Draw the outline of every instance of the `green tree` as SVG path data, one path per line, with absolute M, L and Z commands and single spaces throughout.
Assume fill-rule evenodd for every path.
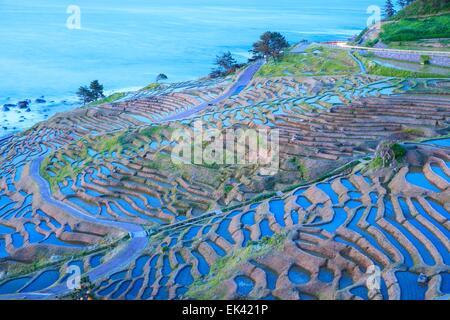
M 251 51 L 254 55 L 254 59 L 264 58 L 269 57 L 276 59 L 280 57 L 283 50 L 289 47 L 289 43 L 287 41 L 284 36 L 277 32 L 272 32 L 268 31 L 261 35 L 260 40 L 254 43 Z
M 89 88 L 94 99 L 94 101 L 105 97 L 104 92 L 103 93 L 104 88 L 103 85 L 100 84 L 98 80 L 95 80 L 91 82 Z
M 394 6 L 392 2 L 392 0 L 386 0 L 386 2 L 384 10 L 384 14 L 386 18 L 389 18 L 394 16 L 396 12 Z
M 156 83 L 160 82 L 158 81 L 163 81 L 168 79 L 167 75 L 166 75 L 162 73 L 160 74 L 156 77 Z
M 94 284 L 90 282 L 90 280 L 88 276 L 84 276 L 81 280 L 80 284 L 80 288 L 73 291 L 70 296 L 74 300 L 96 300 L 97 298 L 93 291 L 95 289 L 95 285 Z
M 95 101 L 95 100 L 91 91 L 87 86 L 81 86 L 76 93 L 79 98 L 83 103 L 83 105 L 85 105 L 91 102 Z
M 431 57 L 427 55 L 422 55 L 420 61 L 421 59 L 420 63 L 423 65 L 427 65 L 431 63 Z
M 217 67 L 213 69 L 213 70 L 210 75 L 213 77 L 216 77 L 225 76 L 231 73 L 237 69 L 238 65 L 235 59 L 232 55 L 229 51 L 217 56 L 214 65 Z

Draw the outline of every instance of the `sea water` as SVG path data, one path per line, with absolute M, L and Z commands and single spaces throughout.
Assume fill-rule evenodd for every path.
M 158 73 L 165 73 L 171 81 L 184 81 L 205 75 L 211 70 L 215 56 L 225 51 L 230 51 L 241 61 L 246 61 L 252 44 L 264 32 L 269 30 L 282 32 L 291 43 L 304 39 L 315 41 L 342 40 L 356 34 L 365 27 L 370 14 L 366 12 L 370 5 L 383 5 L 384 0 L 276 0 L 96 0 L 80 0 L 69 2 L 57 0 L 1 0 L 0 8 L 0 136 L 27 128 L 40 121 L 45 120 L 57 112 L 66 111 L 79 105 L 74 101 L 77 88 L 97 78 L 110 91 L 140 88 L 153 81 Z M 26 99 L 34 100 L 43 96 L 47 103 L 42 104 L 32 104 L 30 112 L 14 109 L 7 112 L 2 110 L 2 105 Z M 68 6 L 73 3 L 80 9 L 80 29 L 69 29 L 66 22 L 72 14 L 67 12 Z

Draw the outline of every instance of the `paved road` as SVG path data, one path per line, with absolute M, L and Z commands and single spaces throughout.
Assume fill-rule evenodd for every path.
M 31 162 L 30 171 L 31 178 L 38 184 L 42 199 L 48 203 L 59 208 L 79 220 L 110 227 L 121 229 L 129 233 L 131 238 L 127 243 L 125 247 L 120 250 L 117 254 L 105 263 L 85 274 L 94 282 L 115 272 L 120 271 L 121 267 L 127 265 L 135 260 L 147 246 L 148 242 L 148 238 L 143 227 L 140 225 L 131 223 L 100 219 L 88 215 L 63 202 L 57 200 L 52 196 L 49 184 L 39 175 L 39 170 L 43 157 L 39 157 Z M 30 293 L 22 293 L 0 296 L 0 299 L 54 299 L 61 295 L 70 293 L 65 283 L 63 283 L 40 292 Z
M 91 216 L 80 211 L 69 205 L 54 198 L 51 193 L 50 187 L 48 182 L 40 176 L 40 165 L 44 158 L 45 157 L 40 157 L 31 161 L 30 170 L 30 175 L 32 179 L 36 182 L 39 188 L 42 199 L 50 204 L 60 208 L 72 216 L 80 220 L 83 220 L 87 222 L 108 226 L 125 230 L 131 234 L 138 234 L 145 230 L 141 225 L 127 222 L 122 222 L 118 221 L 101 219 L 96 217 Z
M 380 52 L 401 53 L 409 53 L 433 56 L 446 56 L 450 57 L 450 52 L 446 51 L 442 51 L 420 50 L 415 50 L 399 49 L 381 48 L 369 47 L 359 46 L 349 45 L 345 43 L 340 43 L 340 42 L 333 45 L 340 48 L 349 49 L 363 50 L 375 52 Z
M 131 223 L 100 219 L 86 214 L 68 204 L 55 199 L 52 195 L 48 182 L 40 176 L 39 172 L 41 163 L 45 157 L 43 156 L 32 161 L 30 167 L 30 177 L 37 183 L 43 200 L 52 205 L 59 208 L 79 220 L 111 227 L 122 229 L 129 233 L 131 237 L 126 246 L 107 262 L 92 270 L 86 274 L 94 282 L 120 270 L 120 267 L 124 266 L 132 262 L 146 247 L 148 243 L 148 238 L 144 229 L 141 225 Z M 160 122 L 174 121 L 188 118 L 199 112 L 232 96 L 237 94 L 245 88 L 263 64 L 263 61 L 257 61 L 245 69 L 241 74 L 238 79 L 228 91 L 222 95 L 211 101 L 205 102 L 194 108 L 160 120 Z M 60 284 L 40 292 L 26 293 L 19 293 L 0 296 L 0 299 L 54 299 L 70 291 L 65 284 Z
M 290 51 L 290 53 L 294 53 L 298 54 L 305 53 L 305 50 L 312 44 L 308 42 L 302 42 L 298 44 Z
M 165 118 L 158 121 L 160 123 L 180 120 L 192 117 L 193 115 L 206 109 L 212 105 L 219 103 L 224 100 L 232 96 L 237 94 L 245 88 L 263 64 L 262 60 L 254 63 L 245 69 L 241 74 L 238 79 L 234 84 L 227 92 L 213 100 L 205 102 L 191 109 Z

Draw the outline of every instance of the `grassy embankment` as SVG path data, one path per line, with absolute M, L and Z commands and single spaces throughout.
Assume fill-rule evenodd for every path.
M 424 50 L 448 50 L 448 46 L 450 38 L 450 3 L 446 0 L 416 0 L 416 1 L 402 9 L 393 17 L 383 22 L 382 28 L 379 34 L 371 29 L 366 29 L 356 38 L 355 42 L 357 42 L 370 31 L 374 36 L 369 36 L 363 45 L 369 46 L 373 46 L 381 41 L 393 48 Z
M 76 142 L 76 154 L 71 154 L 70 158 L 83 160 L 76 167 L 62 155 L 64 150 L 53 152 L 42 161 L 40 168 L 40 175 L 49 182 L 52 192 L 57 190 L 59 184 L 69 178 L 75 181 L 78 175 L 84 173 L 85 169 L 105 157 L 111 157 L 113 153 L 120 155 L 131 151 L 136 152 L 152 142 L 156 142 L 158 150 L 149 158 L 143 159 L 142 164 L 146 168 L 158 171 L 168 176 L 182 177 L 187 182 L 194 180 L 209 185 L 225 194 L 232 191 L 231 187 L 226 184 L 235 173 L 235 168 L 218 168 L 214 166 L 174 163 L 169 152 L 164 150 L 163 141 L 168 141 L 174 129 L 168 126 L 148 126 L 137 131 L 129 130 L 94 138 L 90 137 L 83 138 Z M 181 202 L 175 189 L 167 191 L 173 205 L 182 208 L 177 214 L 186 214 L 190 206 L 195 207 L 195 203 L 191 203 L 187 200 Z M 99 160 L 96 160 L 97 154 L 102 155 Z M 213 202 L 207 204 L 212 208 Z
M 165 130 L 170 130 L 170 128 L 163 126 L 151 126 L 140 130 L 139 132 L 133 132 L 125 131 L 105 136 L 92 140 L 88 141 L 84 138 L 75 143 L 77 144 L 77 159 L 84 159 L 79 165 L 74 166 L 68 161 L 57 151 L 50 154 L 42 161 L 40 168 L 40 175 L 49 182 L 52 191 L 56 190 L 58 184 L 63 182 L 67 176 L 74 179 L 88 166 L 94 162 L 94 158 L 89 154 L 89 148 L 99 154 L 107 154 L 111 155 L 114 151 L 120 154 L 124 149 L 137 149 L 133 142 L 138 135 L 150 139 L 156 139 L 162 135 L 166 135 Z M 58 157 L 59 163 L 57 170 L 51 175 L 47 169 L 51 166 L 52 160 L 55 156 Z
M 445 78 L 449 77 L 442 74 L 438 74 L 421 72 L 416 72 L 407 70 L 403 70 L 389 67 L 378 64 L 370 59 L 374 54 L 368 54 L 365 56 L 360 55 L 362 54 L 355 53 L 355 55 L 358 59 L 362 61 L 366 68 L 368 74 L 376 75 L 380 76 L 402 78 Z
M 450 14 L 445 14 L 447 15 L 433 16 L 422 18 L 410 18 L 395 20 L 383 25 L 380 35 L 380 38 L 384 43 L 389 44 L 393 42 L 418 41 L 424 39 L 439 39 L 450 38 Z
M 443 1 L 417 1 L 402 10 L 390 20 L 383 24 L 378 38 L 372 39 L 364 44 L 371 47 L 380 41 L 392 48 L 415 50 L 437 50 L 444 51 L 448 50 L 447 45 L 450 41 L 450 13 L 444 14 L 445 10 L 449 10 L 450 6 Z M 374 55 L 369 53 L 365 56 L 357 55 L 365 65 L 369 74 L 392 77 L 409 78 L 447 78 L 450 74 L 450 69 L 442 67 L 442 70 L 449 70 L 447 76 L 444 71 L 443 74 L 429 73 L 425 71 L 412 71 L 393 68 L 379 64 L 371 60 Z M 392 60 L 393 65 L 394 64 L 403 60 Z M 389 59 L 379 59 L 385 60 L 389 63 Z M 416 66 L 421 66 L 418 62 Z M 404 62 L 413 63 L 409 61 Z
M 279 233 L 270 238 L 266 237 L 258 241 L 250 241 L 246 247 L 234 250 L 231 254 L 217 260 L 211 267 L 210 273 L 206 277 L 200 278 L 191 285 L 189 290 L 185 295 L 185 297 L 198 300 L 219 299 L 225 298 L 226 291 L 222 291 L 226 288 L 223 284 L 225 281 L 234 277 L 233 276 L 239 269 L 239 265 L 253 259 L 269 254 L 274 250 L 281 250 L 285 242 L 287 234 L 283 233 Z
M 450 11 L 450 2 L 447 0 L 417 0 L 407 6 L 402 10 L 398 12 L 394 19 L 400 19 L 409 18 L 427 15 L 433 15 L 445 13 Z
M 90 103 L 86 106 L 95 106 L 107 103 L 111 103 L 116 101 L 126 96 L 128 94 L 124 92 L 117 92 L 115 93 L 114 93 L 109 96 L 99 100 Z
M 102 99 L 92 102 L 87 105 L 87 107 L 95 106 L 103 104 L 116 102 L 116 101 L 125 97 L 128 93 L 126 92 L 116 92 Z M 150 84 L 141 89 L 141 91 L 147 91 L 161 89 L 164 85 L 157 83 L 150 83 Z
M 294 76 L 310 76 L 333 75 L 345 75 L 359 72 L 359 68 L 353 59 L 348 54 L 345 50 L 337 49 L 317 45 L 313 45 L 306 50 L 306 54 L 286 54 L 278 60 L 269 62 L 260 69 L 256 76 L 259 77 L 271 77 Z

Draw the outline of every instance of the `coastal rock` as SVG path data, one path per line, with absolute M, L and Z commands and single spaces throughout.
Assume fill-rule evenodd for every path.
M 28 100 L 23 100 L 25 101 L 19 101 L 18 104 L 19 108 L 24 109 L 28 108 L 29 102 Z
M 3 107 L 3 111 L 8 112 L 6 111 L 10 111 L 10 108 L 5 105 Z
M 27 112 L 31 112 L 31 110 L 32 109 L 28 108 L 24 111 Z
M 2 106 L 10 108 L 15 107 L 17 106 L 14 104 L 5 104 Z
M 46 100 L 42 98 L 39 98 L 35 100 L 35 102 L 40 104 L 45 103 L 46 103 Z

